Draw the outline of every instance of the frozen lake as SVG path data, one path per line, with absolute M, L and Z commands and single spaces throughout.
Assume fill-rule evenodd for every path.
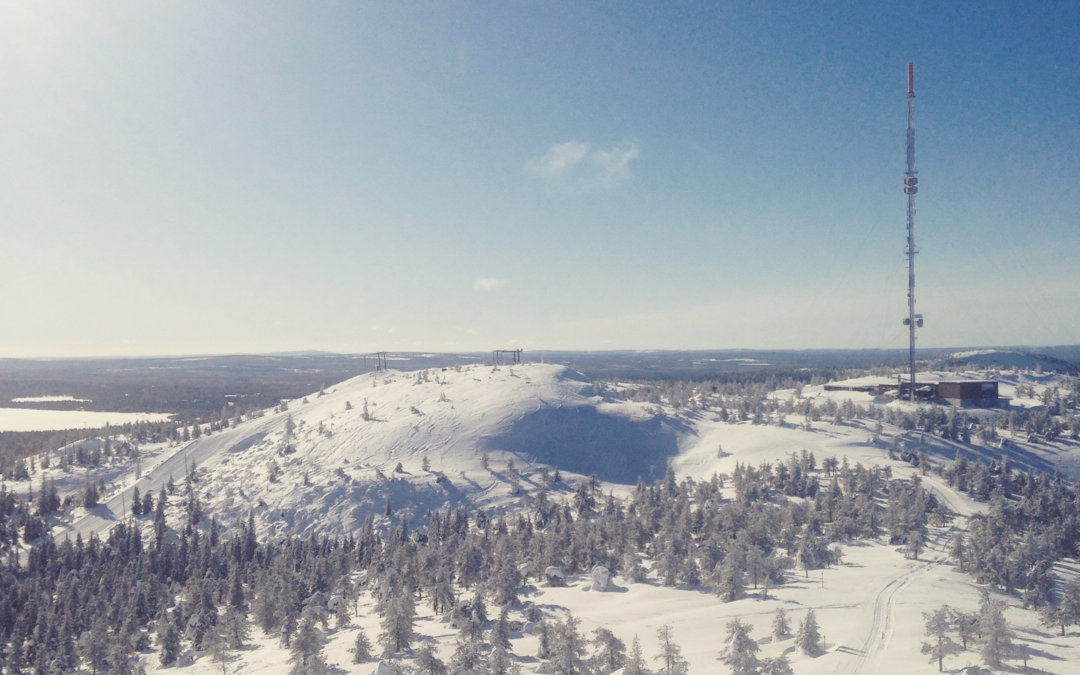
M 171 415 L 167 413 L 135 413 L 47 410 L 19 408 L 0 408 L 0 431 L 38 431 L 72 429 L 95 428 L 103 427 L 107 424 L 114 426 L 141 421 L 150 421 L 155 422 L 169 419 Z

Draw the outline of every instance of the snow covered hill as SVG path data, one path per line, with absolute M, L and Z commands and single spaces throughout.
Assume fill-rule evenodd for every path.
M 1063 359 L 1036 352 L 1011 349 L 978 349 L 952 353 L 941 359 L 944 366 L 953 369 L 995 368 L 1002 369 L 1022 369 L 1034 371 L 1038 369 L 1053 372 L 1075 374 L 1079 371 L 1076 364 Z
M 356 530 L 369 515 L 380 519 L 390 512 L 423 515 L 427 510 L 462 502 L 499 509 L 526 499 L 543 485 L 557 491 L 567 483 L 552 484 L 554 468 L 568 477 L 596 475 L 602 481 L 634 484 L 639 476 L 649 480 L 663 475 L 668 459 L 678 452 L 680 435 L 686 432 L 686 424 L 646 413 L 645 406 L 594 393 L 592 386 L 582 375 L 557 365 L 526 364 L 511 366 L 469 366 L 407 373 L 387 371 L 359 376 L 308 397 L 286 402 L 275 410 L 178 447 L 147 447 L 142 476 L 120 475 L 109 498 L 56 537 L 103 531 L 130 506 L 134 489 L 157 494 L 170 480 L 179 484 L 192 472 L 194 490 L 205 512 L 226 525 L 254 514 L 259 534 L 346 533 Z

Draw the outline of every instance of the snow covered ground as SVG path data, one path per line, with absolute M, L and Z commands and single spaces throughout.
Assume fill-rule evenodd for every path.
M 787 654 L 795 673 L 810 675 L 838 673 L 929 673 L 937 671 L 919 652 L 924 638 L 922 613 L 945 605 L 972 613 L 978 606 L 979 588 L 947 561 L 944 549 L 952 527 L 933 530 L 930 547 L 918 561 L 908 559 L 892 547 L 874 542 L 845 546 L 842 566 L 792 576 L 784 586 L 769 590 L 767 598 L 756 593 L 735 602 L 723 603 L 706 590 L 663 587 L 653 578 L 639 584 L 616 577 L 614 591 L 592 592 L 588 577 L 571 578 L 568 587 L 526 587 L 521 599 L 541 606 L 556 616 L 571 614 L 580 620 L 583 635 L 600 626 L 609 629 L 629 646 L 637 636 L 652 667 L 659 652 L 655 633 L 662 626 L 669 626 L 693 673 L 726 673 L 729 669 L 719 660 L 727 623 L 735 617 L 750 625 L 763 657 Z M 1028 672 L 1067 674 L 1080 659 L 1080 637 L 1074 629 L 1068 637 L 1049 636 L 1038 626 L 1034 612 L 1019 609 L 1016 600 L 995 593 L 1013 605 L 1006 614 L 1011 626 L 1031 648 Z M 326 657 L 334 672 L 378 673 L 379 661 L 353 665 L 350 650 L 359 626 L 372 638 L 380 633 L 379 620 L 370 598 L 365 597 L 352 627 L 327 632 Z M 256 634 L 251 646 L 226 666 L 231 673 L 286 673 L 289 653 L 275 637 Z M 795 648 L 793 635 L 774 642 L 770 626 L 777 607 L 784 607 L 794 627 L 813 608 L 824 637 L 824 653 L 807 657 Z M 416 631 L 435 643 L 441 660 L 449 663 L 458 631 L 420 606 Z M 535 658 L 538 638 L 518 632 L 511 635 L 512 651 L 523 658 L 521 672 L 544 672 Z M 973 650 L 947 659 L 947 672 L 958 672 L 965 667 L 978 667 L 979 658 Z M 192 675 L 213 675 L 221 667 L 204 656 L 179 669 Z M 970 505 L 965 496 L 953 493 L 950 501 Z M 525 621 L 522 612 L 513 612 L 510 619 Z M 999 672 L 1019 672 L 1019 666 Z M 150 672 L 174 672 L 173 667 Z M 978 669 L 964 672 L 996 672 Z
M 104 532 L 124 514 L 134 487 L 155 493 L 171 479 L 179 483 L 194 468 L 195 489 L 207 512 L 227 526 L 254 513 L 259 534 L 350 533 L 370 515 L 381 521 L 387 508 L 420 516 L 428 509 L 463 502 L 497 512 L 528 504 L 555 466 L 571 481 L 595 473 L 609 492 L 624 493 L 640 474 L 647 480 L 661 477 L 669 463 L 678 475 L 704 479 L 743 464 L 781 461 L 802 450 L 855 463 L 887 465 L 898 478 L 917 471 L 909 464 L 888 459 L 886 447 L 902 433 L 886 424 L 880 441 L 864 421 L 802 423 L 801 417 L 781 426 L 722 422 L 710 411 L 676 411 L 621 400 L 561 366 L 528 364 L 503 367 L 479 366 L 361 376 L 179 447 L 161 444 L 141 448 L 141 476 L 118 468 L 111 475 L 111 489 L 91 514 L 79 510 L 69 527 L 53 532 L 58 537 Z M 788 655 L 796 673 L 908 673 L 937 671 L 918 650 L 924 637 L 922 613 L 945 604 L 970 611 L 978 605 L 979 589 L 947 560 L 945 549 L 954 530 L 964 527 L 965 517 L 983 508 L 931 475 L 923 483 L 961 516 L 948 527 L 932 529 L 928 548 L 917 562 L 884 544 L 859 542 L 844 547 L 843 565 L 804 575 L 793 572 L 785 585 L 726 604 L 704 589 L 662 587 L 654 579 L 638 584 L 617 577 L 615 592 L 591 592 L 587 578 L 572 579 L 566 588 L 529 586 L 521 599 L 579 618 L 583 634 L 606 626 L 628 645 L 636 635 L 650 660 L 657 652 L 656 629 L 668 625 L 694 673 L 729 672 L 718 659 L 728 620 L 737 617 L 750 624 L 763 656 Z M 1080 635 L 1075 629 L 1063 639 L 1038 627 L 1035 613 L 1019 608 L 1017 599 L 1001 597 L 1013 605 L 1006 618 L 1031 649 L 1030 672 L 1071 673 L 1080 661 Z M 328 631 L 327 658 L 337 672 L 376 673 L 377 662 L 353 665 L 348 650 L 360 625 L 373 640 L 381 630 L 366 595 L 353 627 Z M 224 666 L 231 673 L 288 673 L 288 652 L 275 638 L 254 630 L 252 643 Z M 773 642 L 768 624 L 781 605 L 795 625 L 813 607 L 825 638 L 825 653 L 812 658 L 796 651 L 790 638 Z M 419 605 L 417 632 L 434 642 L 446 662 L 454 649 L 455 629 Z M 511 638 L 523 672 L 541 672 L 535 636 L 518 633 Z M 205 655 L 159 672 L 214 673 L 223 668 Z M 951 673 L 979 661 L 973 650 L 945 660 Z M 857 392 L 827 392 L 864 405 Z M 825 397 L 823 389 L 806 387 L 803 398 Z M 46 475 L 64 479 L 62 469 L 50 467 Z M 1065 578 L 1076 573 L 1071 564 L 1059 570 Z

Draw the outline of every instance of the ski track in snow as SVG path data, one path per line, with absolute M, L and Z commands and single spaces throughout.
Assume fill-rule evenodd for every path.
M 891 580 L 874 595 L 873 616 L 868 628 L 867 635 L 856 653 L 856 658 L 842 672 L 852 675 L 882 672 L 879 662 L 888 645 L 892 634 L 894 611 L 898 596 L 913 580 L 929 571 L 934 565 L 934 561 L 923 561 L 918 565 L 905 570 Z
M 895 610 L 898 599 L 911 583 L 947 560 L 947 555 L 943 550 L 952 534 L 961 528 L 955 523 L 947 528 L 931 528 L 927 535 L 925 554 L 928 558 L 914 562 L 891 579 L 875 593 L 872 614 L 866 636 L 858 648 L 847 653 L 855 652 L 855 659 L 842 672 L 851 675 L 885 672 L 881 659 L 889 645 L 893 634 Z M 967 517 L 976 510 L 972 502 L 935 477 L 923 476 L 923 486 L 955 513 L 957 518 L 966 521 Z

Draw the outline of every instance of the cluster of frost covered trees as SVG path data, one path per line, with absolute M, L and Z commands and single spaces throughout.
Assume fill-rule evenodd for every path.
M 1000 600 L 993 599 L 988 592 L 983 592 L 977 612 L 966 612 L 944 605 L 935 610 L 923 613 L 926 640 L 922 644 L 922 653 L 928 654 L 930 662 L 936 662 L 940 673 L 944 670 L 944 659 L 971 648 L 976 649 L 986 664 L 999 669 L 1007 658 L 1017 657 L 1026 659 L 1026 653 L 1014 643 L 1014 634 L 1005 617 L 1006 604 Z
M 831 398 L 820 400 L 800 397 L 804 384 L 822 384 L 825 380 L 819 376 L 802 380 L 768 377 L 760 380 L 710 381 L 658 381 L 610 382 L 599 385 L 613 390 L 626 399 L 656 404 L 655 412 L 660 413 L 662 404 L 678 410 L 713 410 L 725 422 L 781 423 L 787 416 L 795 415 L 806 424 L 823 420 L 839 423 L 855 420 L 887 423 L 905 431 L 918 431 L 943 438 L 968 443 L 975 439 L 982 443 L 999 442 L 1003 433 L 1018 434 L 1028 440 L 1055 440 L 1059 438 L 1080 439 L 1080 378 L 1064 377 L 1059 385 L 1043 387 L 1037 398 L 1030 383 L 1018 386 L 1017 395 L 1035 397 L 1044 404 L 1040 407 L 974 413 L 946 405 L 921 405 L 914 411 L 899 408 L 870 405 L 858 405 L 849 400 L 838 402 Z M 778 389 L 791 390 L 794 394 L 789 397 L 775 396 Z M 865 372 L 851 372 L 850 376 L 865 375 Z
M 783 584 L 793 566 L 805 571 L 838 562 L 837 541 L 882 536 L 901 542 L 911 539 L 939 507 L 915 480 L 893 480 L 886 469 L 829 461 L 818 467 L 812 454 L 802 451 L 779 463 L 739 467 L 729 476 L 677 481 L 671 472 L 654 485 L 640 484 L 625 501 L 603 494 L 594 479 L 571 486 L 558 481 L 536 495 L 529 509 L 501 515 L 459 506 L 433 511 L 416 523 L 403 516 L 383 530 L 371 520 L 350 536 L 257 539 L 251 519 L 227 530 L 204 513 L 190 486 L 143 499 L 131 522 L 117 524 L 106 538 L 56 543 L 44 536 L 21 564 L 17 550 L 10 549 L 0 575 L 0 641 L 4 668 L 18 672 L 65 672 L 82 665 L 98 671 L 133 672 L 139 655 L 170 665 L 186 652 L 223 660 L 258 630 L 279 638 L 291 649 L 296 672 L 318 672 L 324 665 L 321 649 L 328 631 L 348 629 L 365 593 L 379 615 L 379 635 L 357 634 L 357 658 L 406 656 L 429 664 L 428 672 L 439 672 L 436 654 L 424 650 L 414 622 L 419 611 L 448 617 L 459 630 L 451 673 L 479 663 L 492 672 L 506 672 L 516 661 L 508 635 L 527 630 L 541 636 L 541 655 L 556 672 L 601 672 L 612 663 L 636 664 L 633 647 L 605 631 L 583 636 L 575 620 L 531 605 L 520 609 L 519 593 L 527 584 L 558 583 L 560 578 L 602 567 L 622 578 L 711 590 L 723 602 Z M 166 525 L 166 510 L 184 514 L 177 530 Z M 8 496 L 16 509 L 33 509 L 25 500 Z M 659 635 L 671 655 L 675 639 Z
M 978 581 L 1011 593 L 1019 593 L 1027 605 L 1037 609 L 1046 605 L 1057 606 L 1061 601 L 1061 581 L 1054 572 L 1054 564 L 1063 558 L 1076 555 L 1080 541 L 1080 485 L 1067 483 L 1059 477 L 1037 476 L 1010 471 L 1007 463 L 987 465 L 957 461 L 944 472 L 953 483 L 978 498 L 987 493 L 988 508 L 985 513 L 975 514 L 969 519 L 967 536 L 957 535 L 951 545 L 951 556 Z
M 759 643 L 750 634 L 751 627 L 736 617 L 727 623 L 726 628 L 725 646 L 721 654 L 721 660 L 730 668 L 733 675 L 792 675 L 793 671 L 786 653 L 770 658 L 759 658 Z M 772 623 L 772 640 L 776 642 L 794 638 L 795 647 L 804 654 L 817 655 L 823 650 L 822 638 L 814 610 L 810 608 L 800 622 L 796 633 L 792 636 L 790 619 L 782 606 L 776 610 Z

